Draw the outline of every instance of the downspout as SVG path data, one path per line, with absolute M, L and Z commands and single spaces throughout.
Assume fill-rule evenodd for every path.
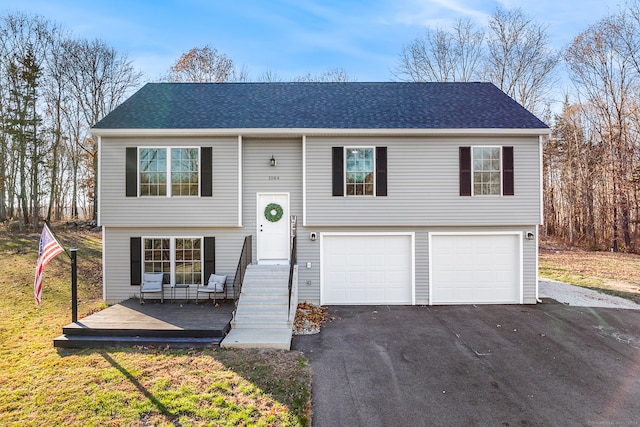
M 544 225 L 544 202 L 543 197 L 544 193 L 543 184 L 543 147 L 545 136 L 540 134 L 539 139 L 539 171 L 540 175 L 539 180 L 540 206 L 540 214 L 539 225 L 534 233 L 535 237 L 535 278 L 536 286 L 535 299 L 537 303 L 543 303 L 539 296 L 539 232 L 540 226 Z

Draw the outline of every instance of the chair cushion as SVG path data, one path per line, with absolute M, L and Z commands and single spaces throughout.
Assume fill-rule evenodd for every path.
M 143 278 L 142 292 L 158 292 L 162 290 L 163 273 L 144 273 Z
M 157 273 L 144 273 L 143 278 L 143 282 L 162 282 L 164 273 L 159 272 Z
M 214 290 L 216 292 L 223 292 L 224 290 L 224 284 L 226 281 L 227 276 L 223 275 L 221 275 L 211 274 L 208 283 L 207 287 Z

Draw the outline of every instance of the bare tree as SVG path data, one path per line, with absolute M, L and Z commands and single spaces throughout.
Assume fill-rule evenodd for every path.
M 271 83 L 276 82 L 283 82 L 285 81 L 283 77 L 278 74 L 278 73 L 272 70 L 268 70 L 264 72 L 257 78 L 259 82 Z
M 555 71 L 560 58 L 559 54 L 550 47 L 550 43 L 546 27 L 537 23 L 523 13 L 521 9 L 508 9 L 498 8 L 489 20 L 489 31 L 487 37 L 487 57 L 485 63 L 485 78 L 492 82 L 526 108 L 533 112 L 539 112 L 552 88 L 556 76 Z
M 246 71 L 243 70 L 237 71 L 233 60 L 226 55 L 218 52 L 216 48 L 212 48 L 208 45 L 201 48 L 196 47 L 181 55 L 174 65 L 171 68 L 167 80 L 171 82 L 212 82 L 219 83 L 233 81 L 242 81 L 246 80 Z
M 20 213 L 21 225 L 28 225 L 31 219 L 35 229 L 39 228 L 40 197 L 43 192 L 40 178 L 42 162 L 47 153 L 47 140 L 43 138 L 42 113 L 44 106 L 41 95 L 43 79 L 46 72 L 45 62 L 50 50 L 51 43 L 57 31 L 57 27 L 41 16 L 17 13 L 0 18 L 0 69 L 2 73 L 0 80 L 2 99 L 2 127 L 1 148 L 3 165 L 0 169 L 2 175 L 0 191 L 3 217 L 15 215 L 13 202 L 17 199 Z
M 435 30 L 427 29 L 423 37 L 419 37 L 404 47 L 395 70 L 392 72 L 396 78 L 402 81 L 437 81 L 441 82 L 454 81 L 464 82 L 473 80 L 478 74 L 482 60 L 484 32 L 476 27 L 470 19 L 459 19 L 451 30 L 439 28 Z
M 565 55 L 571 72 L 571 76 L 584 102 L 594 107 L 595 113 L 592 117 L 600 141 L 607 149 L 602 160 L 609 166 L 605 176 L 611 185 L 611 197 L 613 240 L 613 249 L 617 251 L 621 230 L 625 246 L 630 247 L 630 211 L 628 185 L 631 177 L 633 153 L 636 143 L 630 139 L 630 120 L 634 105 L 632 99 L 637 85 L 638 77 L 625 50 L 627 34 L 624 16 L 611 16 L 590 27 L 575 38 Z
M 296 82 L 352 82 L 357 80 L 354 76 L 350 75 L 345 69 L 339 67 L 337 68 L 329 69 L 323 72 L 314 74 L 312 73 L 308 73 L 304 75 L 296 77 L 294 80 Z
M 65 50 L 68 60 L 68 78 L 77 107 L 81 111 L 85 128 L 85 137 L 80 137 L 76 142 L 89 154 L 90 166 L 92 170 L 93 182 L 91 193 L 93 204 L 93 218 L 97 216 L 97 200 L 95 193 L 98 183 L 97 168 L 98 162 L 96 141 L 88 136 L 88 128 L 97 122 L 125 99 L 133 89 L 137 87 L 142 74 L 135 69 L 125 54 L 119 53 L 101 40 L 70 40 L 65 43 Z

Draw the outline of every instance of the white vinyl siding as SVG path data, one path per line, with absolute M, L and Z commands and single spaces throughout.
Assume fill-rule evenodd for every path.
M 139 286 L 132 286 L 130 278 L 130 237 L 142 237 L 140 229 L 134 228 L 106 227 L 103 231 L 103 255 L 104 259 L 103 272 L 103 280 L 106 285 L 105 296 L 106 302 L 110 304 L 134 297 L 138 295 Z M 144 236 L 151 236 L 155 239 L 165 239 L 170 240 L 178 235 L 207 236 L 215 236 L 216 258 L 216 273 L 228 276 L 228 285 L 231 293 L 234 278 L 245 234 L 238 228 L 194 228 L 180 229 L 173 227 L 153 227 L 143 229 Z
M 166 226 L 238 226 L 239 199 L 239 173 L 238 142 L 237 138 L 157 138 L 150 139 L 140 138 L 101 138 L 101 164 L 99 180 L 100 214 L 100 224 L 104 226 L 141 227 Z M 213 197 L 125 197 L 126 147 L 156 147 L 177 148 L 212 147 L 213 155 Z
M 302 217 L 302 143 L 300 139 L 272 139 L 267 142 L 260 139 L 243 139 L 243 224 L 245 232 L 254 236 L 253 259 L 257 259 L 257 240 L 256 236 L 257 212 L 256 206 L 258 193 L 289 193 L 289 216 L 296 215 L 300 225 Z M 270 159 L 272 155 L 276 160 L 276 166 L 270 166 Z M 285 218 L 284 221 L 289 222 L 291 218 Z
M 540 216 L 540 151 L 537 138 L 523 136 L 510 138 L 398 137 L 374 138 L 314 137 L 307 138 L 305 177 L 303 173 L 302 138 L 243 138 L 240 151 L 237 137 L 195 138 L 168 138 L 159 140 L 167 147 L 213 147 L 213 197 L 129 197 L 125 195 L 125 147 L 140 147 L 158 143 L 158 138 L 101 138 L 101 222 L 103 226 L 105 299 L 110 304 L 137 295 L 138 287 L 130 284 L 129 237 L 152 236 L 156 237 L 195 236 L 215 237 L 217 273 L 227 275 L 232 285 L 244 237 L 251 234 L 256 251 L 256 192 L 290 193 L 290 213 L 298 217 L 299 300 L 319 304 L 321 267 L 320 240 L 312 241 L 308 233 L 344 233 L 355 232 L 370 234 L 389 232 L 415 234 L 414 304 L 429 304 L 429 232 L 501 232 L 517 230 L 536 234 Z M 476 145 L 513 146 L 517 195 L 510 197 L 459 197 L 458 180 L 458 147 Z M 388 197 L 333 197 L 331 189 L 331 148 L 338 146 L 388 146 Z M 522 295 L 524 304 L 535 303 L 537 280 L 535 242 L 524 239 L 523 244 Z M 305 183 L 307 224 L 303 224 L 303 183 Z M 278 161 L 275 167 L 269 165 L 272 156 Z
M 308 136 L 306 146 L 306 226 L 492 226 L 534 224 L 539 223 L 541 215 L 540 196 L 540 160 L 539 139 L 535 137 L 440 137 L 336 138 Z M 332 147 L 339 145 L 348 146 L 368 145 L 375 146 L 387 146 L 387 197 L 370 197 L 341 198 L 332 196 L 331 183 Z M 459 197 L 459 147 L 475 145 L 514 146 L 515 195 L 508 197 Z

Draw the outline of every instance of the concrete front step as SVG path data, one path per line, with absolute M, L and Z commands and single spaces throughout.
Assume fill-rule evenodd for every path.
M 243 305 L 254 305 L 256 304 L 268 306 L 280 305 L 284 305 L 288 306 L 288 294 L 279 294 L 277 295 L 257 293 L 251 294 L 243 294 L 241 295 Z
M 278 297 L 283 297 L 288 298 L 288 288 L 276 288 L 254 287 L 252 288 L 246 288 L 248 289 L 243 288 L 241 294 L 240 298 L 245 295 L 264 295 Z
M 231 322 L 231 330 L 236 329 L 292 329 L 293 324 L 291 322 L 273 321 L 258 321 L 248 320 L 244 319 L 239 325 L 234 321 Z
M 290 350 L 292 334 L 292 328 L 233 328 L 220 344 L 221 348 L 269 348 L 286 350 Z
M 282 315 L 286 316 L 288 313 L 288 304 L 270 304 L 248 303 L 242 303 L 244 304 L 239 304 L 236 310 L 236 315 L 241 314 L 249 313 L 255 315 L 266 315 L 271 316 L 278 315 Z
M 268 348 L 289 349 L 292 335 L 292 323 L 288 322 L 289 296 L 288 284 L 289 266 L 259 266 L 251 265 L 247 270 L 242 285 L 242 289 L 234 317 L 231 323 L 232 328 L 228 335 L 228 339 L 221 344 L 222 347 L 246 348 Z

